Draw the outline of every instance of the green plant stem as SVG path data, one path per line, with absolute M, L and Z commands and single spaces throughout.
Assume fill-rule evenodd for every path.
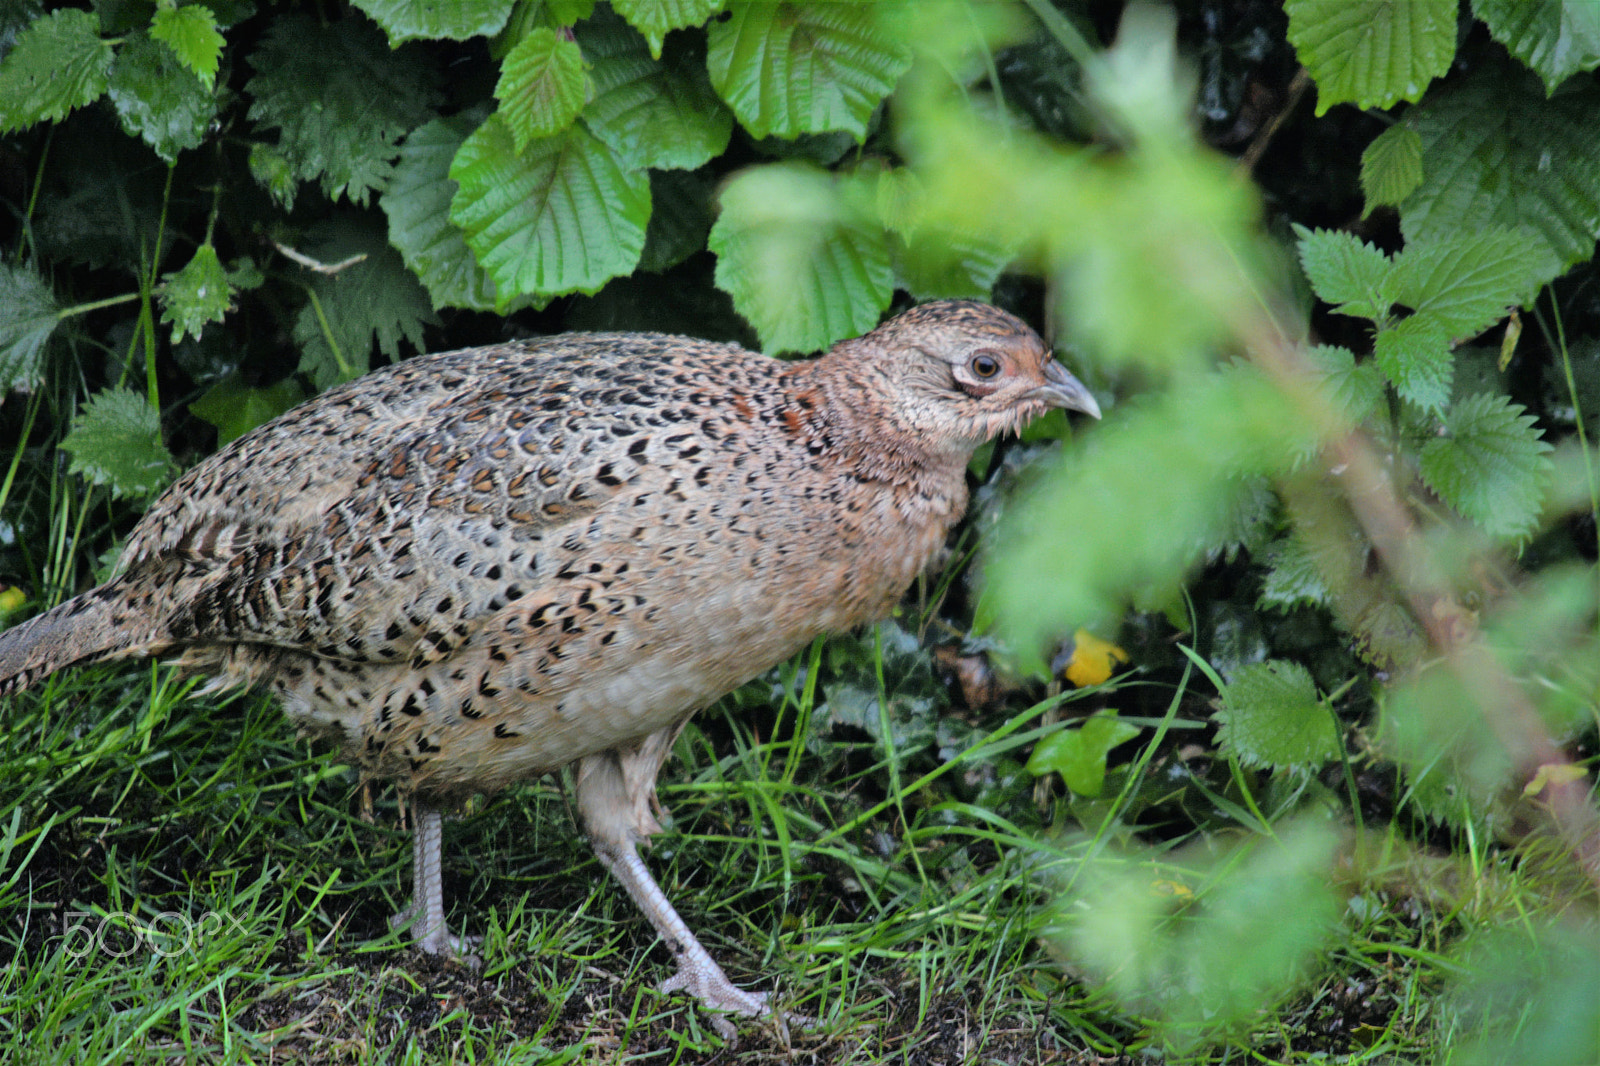
M 141 297 L 141 293 L 133 292 L 76 305 L 59 310 L 56 314 L 57 320 L 64 320 L 70 317 L 91 312 L 99 309 L 133 301 Z
M 19 227 L 17 238 L 16 257 L 21 258 L 34 214 L 42 185 L 45 168 L 49 157 L 56 125 L 52 123 L 49 128 L 44 140 L 24 216 L 24 224 Z
M 1600 484 L 1597 484 L 1595 468 L 1588 444 L 1583 412 L 1574 374 L 1562 316 L 1553 289 L 1548 289 L 1554 327 L 1553 347 L 1559 352 L 1565 383 L 1574 411 L 1574 426 L 1579 442 L 1589 496 L 1591 517 L 1600 519 Z M 1541 327 L 1548 337 L 1552 331 L 1541 313 L 1539 317 Z M 1600 524 L 1596 525 L 1596 544 L 1600 547 Z M 1600 580 L 1600 569 L 1596 569 L 1597 580 Z
M 306 285 L 305 290 L 318 321 L 319 326 L 339 368 L 341 378 L 347 380 L 355 376 L 345 358 L 328 321 L 321 303 L 314 289 Z

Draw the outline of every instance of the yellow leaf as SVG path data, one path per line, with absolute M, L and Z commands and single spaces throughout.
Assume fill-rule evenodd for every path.
M 1127 652 L 1113 643 L 1099 639 L 1081 627 L 1074 635 L 1074 648 L 1069 662 L 1064 672 L 1065 678 L 1077 687 L 1086 687 L 1103 683 L 1110 677 L 1115 668 L 1115 663 L 1127 663 L 1129 659 Z
M 1581 767 L 1571 763 L 1547 763 L 1541 765 L 1534 776 L 1524 788 L 1523 795 L 1531 797 L 1536 796 L 1548 786 L 1567 784 L 1583 779 L 1586 771 Z

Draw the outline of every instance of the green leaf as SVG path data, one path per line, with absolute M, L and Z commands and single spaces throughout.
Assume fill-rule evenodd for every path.
M 1591 258 L 1600 230 L 1600 173 L 1595 146 L 1600 145 L 1600 93 L 1590 85 L 1546 101 L 1536 78 L 1509 64 L 1490 65 L 1475 70 L 1469 77 L 1451 80 L 1407 112 L 1404 123 L 1418 133 L 1423 150 L 1423 182 L 1400 204 L 1402 231 L 1407 242 L 1448 238 L 1494 226 L 1531 226 L 1565 266 Z
M 96 18 L 85 10 L 61 9 L 36 20 L 18 35 L 15 44 L 0 63 L 0 133 L 16 131 L 43 120 L 58 120 L 75 108 L 86 106 L 99 98 L 106 89 L 113 58 L 110 43 L 99 38 Z
M 231 294 L 227 276 L 213 246 L 209 243 L 199 246 L 188 264 L 179 271 L 167 274 L 159 291 L 163 322 L 172 324 L 172 344 L 179 344 L 187 333 L 199 339 L 206 322 L 221 322 L 230 308 Z
M 222 446 L 288 410 L 305 398 L 302 389 L 291 377 L 264 388 L 246 386 L 236 373 L 221 380 L 188 406 L 191 413 L 216 427 L 218 431 L 217 446 Z
M 512 132 L 516 150 L 521 153 L 532 140 L 553 135 L 568 127 L 582 108 L 593 90 L 582 52 L 576 42 L 548 28 L 537 28 L 530 31 L 502 61 L 501 73 L 494 95 L 500 103 L 499 112 Z
M 1297 225 L 1295 231 L 1299 237 L 1298 252 L 1302 267 L 1318 296 L 1335 307 L 1339 313 L 1376 320 L 1387 318 L 1392 299 L 1384 291 L 1391 268 L 1389 257 L 1375 247 L 1344 231 L 1324 230 L 1313 231 Z
M 712 178 L 702 173 L 682 170 L 659 170 L 650 172 L 652 212 L 646 235 L 646 241 L 637 269 L 641 271 L 658 272 L 667 270 L 704 248 L 711 225 Z
M 143 499 L 157 495 L 176 476 L 177 464 L 161 438 L 159 412 L 151 406 L 143 394 L 127 389 L 105 389 L 83 404 L 72 429 L 59 446 L 72 455 L 69 470 L 111 490 L 116 497 Z
M 400 359 L 402 339 L 418 350 L 424 349 L 423 325 L 438 325 L 424 288 L 405 267 L 398 253 L 385 242 L 383 231 L 364 218 L 337 218 L 318 227 L 301 251 L 323 262 L 339 262 L 353 255 L 366 254 L 366 258 L 333 274 L 311 274 L 308 303 L 297 316 L 291 335 L 303 351 L 300 370 L 308 375 L 318 391 L 368 372 L 374 343 L 392 361 Z
M 470 252 L 461 230 L 450 221 L 450 207 L 458 185 L 448 176 L 451 163 L 463 142 L 478 122 L 470 116 L 462 115 L 427 123 L 411 133 L 402 144 L 400 154 L 380 204 L 389 220 L 389 241 L 401 254 L 405 264 L 424 284 L 435 309 L 452 306 L 484 311 L 493 310 L 497 305 L 495 283 Z M 520 300 L 508 305 L 507 310 L 525 304 Z
M 1397 206 L 1418 187 L 1423 177 L 1422 146 L 1416 131 L 1407 126 L 1398 124 L 1390 127 L 1372 141 L 1362 155 L 1360 179 L 1366 202 L 1363 218 L 1367 217 L 1376 206 Z
M 1302 606 L 1328 606 L 1331 602 L 1331 593 L 1313 555 L 1298 536 L 1291 534 L 1274 542 L 1264 552 L 1261 561 L 1266 568 L 1257 602 L 1264 609 L 1288 610 Z
M 1035 747 L 1026 765 L 1027 772 L 1039 777 L 1051 772 L 1059 773 L 1067 786 L 1078 795 L 1096 797 L 1102 793 L 1108 756 L 1112 749 L 1137 737 L 1141 731 L 1139 727 L 1119 720 L 1116 711 L 1100 711 L 1083 721 L 1078 728 L 1061 730 L 1042 739 Z
M 257 72 L 246 87 L 254 100 L 247 113 L 261 128 L 279 130 L 279 149 L 300 181 L 318 179 L 331 200 L 344 196 L 361 205 L 386 185 L 401 137 L 430 117 L 436 94 L 431 73 L 413 50 L 390 51 L 378 29 L 362 18 L 348 18 L 324 27 L 302 15 L 287 15 L 273 22 L 249 60 Z
M 1419 100 L 1431 80 L 1446 73 L 1454 56 L 1458 0 L 1287 0 L 1284 7 L 1289 17 L 1288 37 L 1317 86 L 1316 114 L 1320 116 L 1336 103 L 1351 102 L 1362 108 L 1388 108 L 1402 100 Z
M 1591 0 L 1473 0 L 1473 12 L 1486 24 L 1492 37 L 1543 79 L 1547 92 L 1553 94 L 1558 86 L 1573 74 L 1600 66 L 1600 7 Z
M 733 297 L 737 311 L 752 323 L 769 355 L 787 351 L 815 351 L 873 328 L 893 293 L 893 272 L 887 236 L 866 211 L 847 203 L 835 181 L 827 172 L 795 164 L 777 164 L 744 171 L 730 181 L 721 194 L 721 213 L 711 231 L 707 245 L 718 255 L 715 283 Z
M 1050 933 L 1073 971 L 1084 973 L 1125 1009 L 1153 1028 L 1152 1041 L 1188 1053 L 1211 1044 L 1231 1045 L 1279 1008 L 1296 989 L 1315 984 L 1326 968 L 1318 961 L 1350 938 L 1339 923 L 1349 895 L 1338 875 L 1340 841 L 1337 828 L 1313 817 L 1294 824 L 1275 824 L 1268 833 L 1217 833 L 1217 837 L 1244 836 L 1242 846 L 1222 849 L 1213 839 L 1192 850 L 1212 857 L 1201 865 L 1166 846 L 1127 853 L 1116 847 L 1094 848 L 1066 879 Z
M 1455 339 L 1471 338 L 1505 316 L 1510 307 L 1529 304 L 1542 285 L 1558 275 L 1561 266 L 1532 229 L 1489 227 L 1442 239 L 1420 240 L 1409 244 L 1395 259 L 1389 288 L 1395 302 L 1409 306 Z
M 659 59 L 662 54 L 662 45 L 667 33 L 674 29 L 701 25 L 723 8 L 725 0 L 613 0 L 612 8 L 633 26 L 647 40 L 652 57 Z
M 392 48 L 412 39 L 445 39 L 461 40 L 498 33 L 506 23 L 515 0 L 450 0 L 446 3 L 435 0 L 352 0 L 355 6 L 364 12 L 384 30 Z
M 168 45 L 182 64 L 198 77 L 208 91 L 213 88 L 224 44 L 223 35 L 218 31 L 216 17 L 208 7 L 198 2 L 181 7 L 158 7 L 150 22 L 149 37 Z
M 1379 331 L 1374 342 L 1374 362 L 1395 387 L 1401 397 L 1431 411 L 1441 411 L 1448 401 L 1454 368 L 1449 335 L 1438 325 L 1425 316 L 1412 316 L 1391 327 Z
M 1270 660 L 1243 667 L 1222 689 L 1222 704 L 1213 715 L 1220 725 L 1217 740 L 1220 750 L 1233 754 L 1246 766 L 1312 769 L 1340 757 L 1340 747 L 1331 708 L 1318 695 L 1311 674 L 1300 664 L 1282 660 Z
M 292 209 L 298 188 L 295 163 L 276 146 L 262 142 L 254 142 L 251 147 L 248 163 L 252 178 L 268 192 L 286 211 Z
M 1190 374 L 1179 387 L 1137 404 L 1074 444 L 1073 454 L 1004 511 L 999 532 L 988 541 L 1005 549 L 989 553 L 984 564 L 984 597 L 992 597 L 1005 638 L 1023 656 L 1078 626 L 1120 616 L 1129 596 L 1137 590 L 1153 603 L 1172 593 L 1235 508 L 1241 478 L 1279 474 L 1289 467 L 1292 444 L 1305 436 L 1305 419 L 1284 402 L 1281 389 L 1256 372 Z
M 217 111 L 213 94 L 167 45 L 140 34 L 130 36 L 117 54 L 109 84 L 109 96 L 128 135 L 139 137 L 169 164 L 175 161 L 180 151 L 200 146 Z
M 1427 485 L 1462 515 L 1493 536 L 1519 539 L 1530 534 L 1538 518 L 1551 465 L 1548 455 L 1552 447 L 1542 439 L 1533 418 L 1504 396 L 1481 394 L 1455 403 L 1444 417 L 1444 435 L 1427 441 L 1422 450 L 1419 467 Z
M 941 299 L 966 299 L 989 300 L 999 275 L 1015 257 L 1014 251 L 976 237 L 949 234 L 930 227 L 916 229 L 909 237 L 894 240 L 894 262 L 898 286 L 907 290 L 919 302 Z
M 580 42 L 593 63 L 595 95 L 582 114 L 591 131 L 632 166 L 668 169 L 694 169 L 727 150 L 734 118 L 711 89 L 702 57 L 687 49 L 673 48 L 665 60 L 652 58 L 645 40 L 619 20 L 597 18 L 580 30 Z
M 883 34 L 869 4 L 779 2 L 742 4 L 734 7 L 729 18 L 710 25 L 707 65 L 713 85 L 751 135 L 791 138 L 801 134 L 843 129 L 861 141 L 874 110 L 910 65 L 909 50 Z
M 910 292 L 918 302 L 940 299 L 989 299 L 999 274 L 1016 257 L 1017 249 L 974 231 L 960 232 L 943 220 L 928 222 L 926 188 L 911 169 L 901 167 L 872 172 L 865 164 L 855 174 L 872 184 L 877 217 L 883 226 L 895 234 L 893 245 L 897 286 Z
M 47 281 L 32 269 L 0 262 L 0 395 L 13 389 L 32 390 L 43 380 L 43 359 L 48 341 L 59 321 L 55 299 Z
M 549 19 L 556 26 L 570 27 L 592 15 L 595 9 L 595 0 L 544 0 Z
M 1304 355 L 1324 389 L 1333 408 L 1353 425 L 1358 424 L 1374 413 L 1383 399 L 1384 376 L 1372 362 L 1357 363 L 1352 352 L 1338 346 L 1317 346 L 1306 350 Z
M 533 142 L 520 154 L 515 151 L 511 132 L 502 118 L 494 114 L 462 144 L 449 173 L 460 184 L 451 208 L 451 220 L 464 230 L 468 246 L 495 281 L 501 305 L 523 293 L 543 295 L 597 291 L 608 279 L 634 269 L 641 252 L 651 208 L 647 172 L 625 166 L 613 151 L 578 124 L 556 136 Z

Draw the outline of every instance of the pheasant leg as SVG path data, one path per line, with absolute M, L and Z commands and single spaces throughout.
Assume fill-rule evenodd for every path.
M 415 825 L 413 839 L 413 897 L 410 904 L 390 919 L 390 928 L 398 930 L 410 924 L 416 947 L 428 954 L 468 956 L 472 941 L 450 935 L 445 921 L 443 897 L 441 848 L 442 840 L 442 814 L 419 801 L 413 801 Z
M 652 813 L 655 779 L 682 725 L 682 721 L 643 739 L 637 746 L 600 753 L 580 760 L 575 770 L 576 798 L 580 820 L 599 860 L 619 881 L 662 938 L 676 960 L 678 971 L 660 986 L 661 992 L 687 991 L 711 1009 L 749 1017 L 770 1013 L 766 994 L 750 993 L 735 986 L 678 915 L 641 859 L 636 846 L 661 829 Z M 727 1039 L 733 1037 L 733 1026 L 724 1018 L 713 1016 L 712 1026 Z M 784 1015 L 784 1020 L 802 1021 L 798 1016 Z
M 677 972 L 659 986 L 662 993 L 685 990 L 710 1008 L 740 1015 L 761 1015 L 768 1011 L 767 994 L 748 992 L 735 986 L 690 930 L 672 906 L 631 843 L 617 847 L 597 840 L 595 850 L 601 862 L 617 879 L 648 918 L 672 953 L 677 964 Z M 732 1029 L 724 1022 L 718 1029 L 728 1036 Z

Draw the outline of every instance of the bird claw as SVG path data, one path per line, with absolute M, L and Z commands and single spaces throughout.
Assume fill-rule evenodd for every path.
M 774 1011 L 770 1004 L 770 993 L 749 992 L 735 986 L 720 972 L 712 973 L 687 965 L 681 965 L 676 973 L 659 984 L 658 989 L 663 995 L 678 991 L 684 991 L 695 997 L 704 1006 L 719 1013 L 710 1015 L 710 1023 L 715 1032 L 725 1040 L 732 1041 L 735 1036 L 735 1027 L 724 1014 L 748 1017 L 770 1016 L 782 1026 L 808 1024 L 813 1020 L 805 1016 L 784 1011 Z
M 452 957 L 471 969 L 481 968 L 482 962 L 474 950 L 482 941 L 481 937 L 455 935 L 449 932 L 447 925 L 441 923 L 431 928 L 414 928 L 418 934 L 412 943 L 413 947 L 429 955 Z M 407 926 L 423 920 L 417 915 L 417 908 L 413 904 L 391 916 L 388 921 L 390 929 L 397 932 L 404 930 Z

